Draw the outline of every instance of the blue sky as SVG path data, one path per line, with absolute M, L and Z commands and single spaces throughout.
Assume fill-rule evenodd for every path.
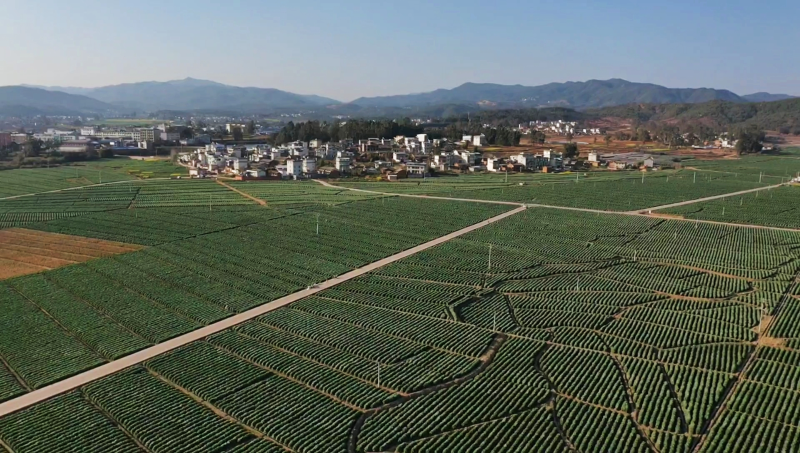
M 740 94 L 762 91 L 800 95 L 800 28 L 795 23 L 800 14 L 800 2 L 794 0 L 743 1 L 739 0 L 630 0 L 580 1 L 492 0 L 430 1 L 342 0 L 337 1 L 209 0 L 69 0 L 1 0 L 0 54 L 9 64 L 0 71 L 0 85 L 26 84 L 76 86 L 96 86 L 148 80 L 170 80 L 192 76 L 240 86 L 271 87 L 299 93 L 323 95 L 346 101 L 358 97 L 428 91 L 473 82 L 533 85 L 555 82 L 617 78 L 676 87 L 708 87 L 729 89 Z

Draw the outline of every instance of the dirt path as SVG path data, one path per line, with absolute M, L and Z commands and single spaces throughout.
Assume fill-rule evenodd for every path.
M 751 193 L 777 188 L 787 185 L 785 184 L 778 184 L 774 185 L 762 187 L 730 193 L 713 196 L 691 200 L 659 206 L 649 208 L 642 210 L 632 211 L 630 212 L 642 213 L 666 209 L 715 200 Z
M 357 192 L 389 196 L 393 196 L 411 198 L 431 199 L 436 200 L 461 201 L 488 204 L 496 204 L 514 206 L 526 206 L 522 203 L 487 200 L 464 199 L 460 198 L 454 198 L 434 196 L 393 193 L 381 192 L 359 189 L 335 186 L 323 180 L 315 179 L 314 181 L 326 187 L 342 190 L 347 190 Z
M 267 202 L 264 200 L 255 197 L 242 191 L 241 191 L 218 179 L 215 181 L 220 185 L 230 190 L 263 206 L 267 206 Z
M 392 401 L 377 408 L 372 409 L 362 414 L 352 427 L 350 437 L 348 444 L 348 453 L 357 453 L 357 448 L 358 440 L 361 430 L 368 419 L 378 413 L 401 405 L 410 401 L 430 394 L 442 390 L 460 385 L 473 379 L 479 375 L 490 366 L 499 350 L 508 338 L 505 334 L 497 334 L 491 343 L 479 358 L 481 364 L 469 373 L 445 382 L 429 387 L 423 389 Z
M 18 195 L 0 198 L 0 201 L 9 200 L 45 194 L 57 193 L 62 192 L 82 189 L 85 188 L 103 186 L 120 184 L 138 182 L 165 180 L 169 180 L 171 178 L 152 178 L 144 180 L 135 179 L 133 180 L 117 181 L 106 183 L 95 184 L 65 188 L 49 191 L 25 194 Z
M 780 301 L 772 313 L 767 323 L 758 337 L 758 341 L 755 348 L 751 351 L 741 367 L 735 374 L 735 377 L 726 389 L 724 394 L 714 409 L 711 416 L 703 427 L 702 431 L 703 435 L 697 439 L 692 451 L 696 453 L 700 452 L 709 434 L 726 410 L 729 402 L 735 394 L 738 387 L 752 367 L 756 360 L 760 349 L 764 346 L 761 342 L 761 337 L 769 337 L 769 332 L 782 311 L 787 302 L 792 299 L 792 295 L 800 282 L 800 274 L 797 274 L 792 284 L 788 287 Z
M 498 204 L 516 206 L 525 206 L 529 208 L 536 208 L 553 209 L 600 214 L 637 216 L 706 224 L 781 231 L 800 232 L 800 229 L 783 228 L 760 225 L 732 223 L 682 218 L 651 212 L 671 207 L 691 204 L 748 193 L 780 187 L 787 184 L 782 184 L 704 198 L 686 201 L 679 203 L 649 208 L 633 211 L 608 211 L 595 209 L 548 205 L 485 200 L 481 200 L 419 195 L 403 194 L 373 191 L 335 186 L 323 180 L 313 180 L 326 187 L 380 195 L 427 199 L 458 201 L 491 204 Z
M 286 306 L 292 303 L 360 276 L 382 267 L 441 244 L 509 217 L 525 211 L 526 207 L 522 206 L 515 209 L 388 257 L 301 291 L 281 298 L 218 322 L 196 330 L 77 375 L 0 404 L 0 417 L 7 415 L 111 375 L 115 373 L 214 334 L 248 321 L 264 314 Z

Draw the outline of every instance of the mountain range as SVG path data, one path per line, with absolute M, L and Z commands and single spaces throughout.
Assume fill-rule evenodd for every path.
M 87 96 L 112 105 L 120 109 L 151 111 L 168 110 L 199 111 L 204 110 L 218 110 L 251 112 L 260 109 L 308 109 L 331 104 L 339 104 L 335 100 L 313 95 L 301 95 L 268 88 L 237 87 L 210 81 L 188 78 L 181 80 L 162 82 L 145 82 L 116 85 L 90 89 L 67 87 L 40 87 L 48 90 L 64 92 L 70 94 Z
M 288 111 L 330 109 L 331 113 L 380 115 L 414 111 L 436 106 L 449 106 L 452 110 L 547 107 L 566 107 L 576 109 L 600 108 L 631 104 L 692 104 L 713 101 L 724 101 L 737 103 L 754 102 L 768 102 L 792 98 L 788 95 L 763 93 L 741 96 L 730 91 L 707 88 L 670 88 L 648 83 L 635 83 L 620 79 L 557 83 L 533 87 L 484 83 L 467 83 L 452 89 L 441 89 L 425 93 L 391 96 L 363 97 L 347 103 L 320 96 L 296 94 L 269 88 L 237 87 L 210 81 L 189 78 L 181 80 L 162 82 L 141 82 L 94 88 L 22 86 L 0 88 L 0 114 L 51 114 L 102 113 L 107 111 L 150 112 L 165 110 L 192 112 L 270 113 Z

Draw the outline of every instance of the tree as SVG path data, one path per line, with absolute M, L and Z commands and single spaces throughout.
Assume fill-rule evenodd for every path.
M 742 131 L 736 134 L 738 140 L 736 144 L 736 149 L 739 154 L 754 153 L 762 152 L 763 146 L 762 142 L 765 138 L 765 132 L 752 129 L 746 131 Z
M 578 156 L 579 152 L 578 145 L 574 143 L 571 142 L 569 143 L 564 144 L 564 157 L 569 158 L 573 158 Z
M 242 141 L 244 137 L 243 134 L 242 129 L 238 127 L 236 127 L 232 129 L 232 134 L 234 141 Z
M 606 136 L 605 134 L 604 140 L 606 147 L 610 147 L 610 142 L 611 144 L 612 139 L 611 135 L 607 134 Z
M 651 138 L 650 134 L 648 130 L 642 127 L 639 127 L 637 131 L 637 135 L 638 141 L 642 142 L 643 143 L 647 142 L 651 140 Z
M 38 157 L 42 150 L 42 141 L 35 139 L 30 139 L 24 146 L 23 153 L 25 157 Z
M 568 142 L 572 142 L 574 137 L 574 136 L 572 132 L 570 132 L 566 134 L 566 137 Z
M 246 126 L 245 133 L 250 136 L 254 135 L 256 126 L 254 120 L 250 120 L 247 124 Z

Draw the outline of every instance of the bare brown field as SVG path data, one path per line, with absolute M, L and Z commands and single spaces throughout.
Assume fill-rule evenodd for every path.
M 36 273 L 108 256 L 140 250 L 142 246 L 67 235 L 15 228 L 0 231 L 0 280 Z

